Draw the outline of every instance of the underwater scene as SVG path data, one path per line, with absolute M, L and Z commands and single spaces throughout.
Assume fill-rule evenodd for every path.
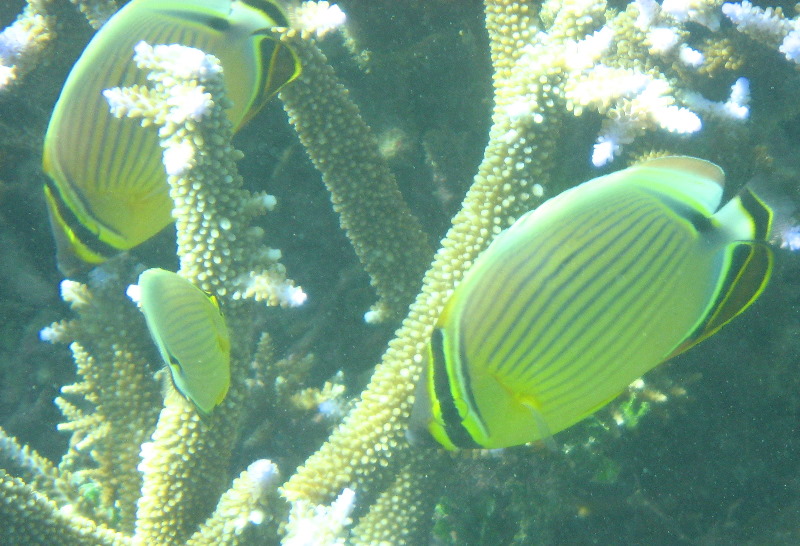
M 0 0 L 0 543 L 11 545 L 518 545 L 539 544 L 790 545 L 800 543 L 800 72 L 800 7 L 792 3 L 707 0 L 351 0 Z

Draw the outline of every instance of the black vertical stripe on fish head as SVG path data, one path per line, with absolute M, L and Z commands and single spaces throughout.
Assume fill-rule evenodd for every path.
M 429 425 L 432 416 L 433 404 L 428 388 L 428 380 L 429 367 L 428 363 L 432 361 L 430 354 L 430 347 L 428 347 L 426 355 L 428 359 L 423 366 L 421 374 L 416 386 L 414 403 L 413 403 L 406 433 L 406 438 L 409 444 L 413 446 L 426 447 L 441 447 L 431 433 Z
M 44 191 L 48 204 L 48 215 L 56 247 L 56 260 L 57 268 L 65 278 L 74 278 L 89 269 L 90 265 L 84 257 L 78 255 L 78 251 L 83 249 L 72 240 L 78 238 L 65 222 L 60 213 L 56 202 L 57 196 L 53 196 L 45 185 Z M 102 257 L 95 261 L 104 261 Z
M 184 369 L 179 360 L 170 352 L 168 348 L 164 347 L 168 362 L 171 367 L 183 378 L 185 378 L 185 374 Z M 162 343 L 163 346 L 163 340 Z
M 444 351 L 444 334 L 442 329 L 436 327 L 431 336 L 431 368 L 433 372 L 433 379 L 435 398 L 439 403 L 446 435 L 455 446 L 463 448 L 480 448 L 481 446 L 477 444 L 463 425 L 462 420 L 455 403 L 451 389 L 451 378 L 448 373 L 447 357 Z

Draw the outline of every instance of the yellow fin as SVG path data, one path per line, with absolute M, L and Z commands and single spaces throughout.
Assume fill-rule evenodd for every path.
M 714 181 L 723 188 L 725 184 L 725 175 L 723 170 L 717 165 L 711 162 L 697 158 L 686 156 L 667 156 L 649 160 L 636 165 L 639 167 L 651 167 L 666 170 L 678 171 L 682 174 L 686 175 L 690 174 L 696 177 Z
M 533 418 L 540 439 L 548 449 L 549 451 L 554 452 L 558 451 L 553 435 L 542 414 L 539 408 L 539 404 L 530 396 L 525 396 L 520 399 L 520 403 L 529 410 Z
M 706 319 L 692 335 L 671 354 L 670 358 L 688 349 L 712 335 L 752 304 L 764 290 L 771 275 L 774 259 L 773 252 L 768 244 L 761 242 L 738 242 L 731 245 L 727 258 L 730 264 L 727 274 L 722 281 L 722 287 L 716 300 L 710 308 Z
M 725 182 L 725 175 L 723 170 L 713 163 L 698 158 L 683 156 L 670 156 L 650 160 L 636 165 L 625 171 L 628 183 L 633 182 L 639 184 L 643 187 L 658 191 L 662 196 L 670 198 L 679 203 L 688 205 L 699 212 L 710 215 L 717 211 L 722 199 Z

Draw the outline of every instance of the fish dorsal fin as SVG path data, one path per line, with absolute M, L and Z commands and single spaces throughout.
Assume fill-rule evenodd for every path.
M 638 164 L 636 166 L 649 167 L 655 167 L 661 169 L 679 171 L 685 174 L 692 174 L 696 177 L 703 178 L 716 182 L 719 186 L 724 188 L 725 182 L 725 175 L 723 170 L 717 165 L 709 161 L 689 156 L 666 156 L 648 160 Z
M 696 206 L 711 216 L 719 207 L 722 197 L 725 179 L 724 171 L 717 165 L 708 161 L 688 156 L 666 156 L 645 161 L 635 165 L 630 169 L 649 172 L 645 184 L 656 189 L 666 195 L 670 195 L 679 200 L 691 199 Z
M 670 358 L 686 350 L 712 335 L 752 304 L 764 289 L 771 275 L 774 260 L 772 248 L 764 242 L 743 241 L 732 243 L 726 255 L 728 270 L 721 280 L 721 287 L 717 297 L 710 307 L 705 319 L 691 335 L 671 354 Z

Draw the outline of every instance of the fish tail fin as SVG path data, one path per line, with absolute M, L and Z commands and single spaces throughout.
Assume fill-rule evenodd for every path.
M 740 190 L 740 193 L 713 215 L 722 225 L 728 227 L 730 240 L 765 242 L 794 251 L 800 250 L 800 221 L 797 202 L 784 192 L 779 186 L 774 176 L 764 175 L 757 175 Z
M 742 188 L 738 194 L 713 215 L 716 224 L 724 234 L 726 242 L 723 264 L 723 271 L 715 298 L 710 307 L 705 319 L 691 336 L 670 355 L 673 356 L 682 352 L 709 337 L 751 305 L 764 290 L 771 276 L 774 265 L 773 244 L 780 243 L 781 233 L 788 225 L 793 225 L 792 218 L 795 209 L 791 201 L 783 196 L 761 177 L 757 177 Z M 800 229 L 797 236 L 800 245 Z
M 715 213 L 714 217 L 725 230 L 730 240 L 735 241 L 743 241 L 778 242 L 781 230 L 795 223 L 792 219 L 795 209 L 791 201 L 780 195 L 778 190 L 774 189 L 764 178 L 759 176 L 747 183 L 736 196 Z

